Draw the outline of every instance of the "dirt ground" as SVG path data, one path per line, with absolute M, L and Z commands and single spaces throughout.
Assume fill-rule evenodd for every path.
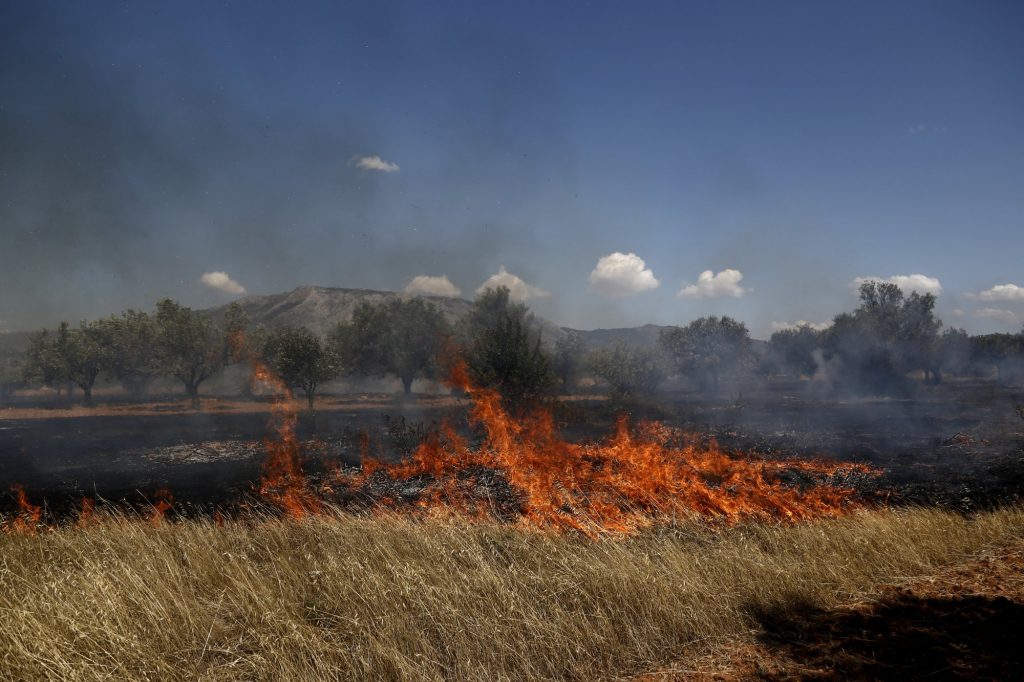
M 762 680 L 766 681 L 884 679 L 926 680 L 1008 680 L 1024 678 L 1024 650 L 1020 645 L 1020 627 L 1024 620 L 1024 541 L 999 549 L 980 558 L 969 560 L 930 576 L 888 585 L 832 611 L 809 608 L 757 614 L 760 628 L 749 640 L 725 643 L 713 653 L 698 660 L 697 665 L 671 667 L 639 677 L 637 682 L 666 682 L 678 680 Z
M 982 382 L 949 382 L 937 387 L 921 385 L 912 398 L 852 397 L 818 393 L 806 382 L 775 381 L 752 386 L 725 386 L 717 398 L 686 390 L 669 390 L 647 400 L 618 406 L 602 396 L 582 395 L 559 401 L 555 415 L 565 437 L 577 441 L 600 439 L 611 433 L 619 413 L 628 412 L 634 420 L 651 418 L 716 438 L 726 449 L 767 457 L 818 457 L 867 463 L 884 471 L 877 493 L 892 503 L 941 504 L 967 510 L 1019 500 L 1024 489 L 1024 421 L 1016 409 L 1024 403 L 1024 390 Z M 0 407 L 0 490 L 21 483 L 33 498 L 55 507 L 84 495 L 143 500 L 155 490 L 168 487 L 182 504 L 218 504 L 248 493 L 259 476 L 270 414 L 270 399 L 205 398 L 201 411 L 193 411 L 186 401 L 167 397 L 140 404 L 102 396 L 95 407 L 72 406 L 52 399 Z M 316 413 L 299 419 L 298 436 L 305 444 L 308 472 L 359 462 L 358 434 L 367 432 L 388 458 L 396 456 L 409 447 L 389 447 L 389 441 L 409 441 L 445 420 L 465 424 L 466 399 L 425 394 L 408 401 L 388 394 L 354 394 L 319 398 Z M 0 512 L 14 500 L 0 498 Z

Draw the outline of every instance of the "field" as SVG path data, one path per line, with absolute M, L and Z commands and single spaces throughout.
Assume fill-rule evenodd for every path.
M 1006 629 L 1024 613 L 1022 583 L 1024 421 L 1016 415 L 1017 393 L 985 382 L 952 382 L 903 400 L 816 395 L 801 384 L 769 384 L 724 392 L 717 401 L 681 390 L 625 407 L 591 395 L 555 404 L 552 435 L 484 410 L 486 396 L 395 401 L 384 396 L 329 396 L 312 416 L 270 401 L 208 400 L 199 414 L 170 399 L 141 405 L 112 402 L 87 411 L 27 403 L 7 409 L 0 428 L 6 476 L 25 487 L 26 502 L 4 501 L 9 532 L 1 534 L 0 649 L 4 679 L 783 679 L 868 677 L 1013 678 L 1024 668 Z M 561 470 L 531 477 L 521 474 L 534 451 L 572 463 L 572 481 Z M 459 425 L 428 458 L 415 448 L 446 420 Z M 268 452 L 296 456 L 302 478 L 267 465 Z M 685 479 L 680 457 L 698 472 L 687 487 L 647 484 L 649 478 Z M 614 436 L 622 409 L 630 411 L 630 437 Z M 367 448 L 382 462 L 364 471 Z

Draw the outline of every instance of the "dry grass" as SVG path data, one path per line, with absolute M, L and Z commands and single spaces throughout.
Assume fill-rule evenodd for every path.
M 123 520 L 36 536 L 0 535 L 0 679 L 301 680 L 340 679 L 476 680 L 595 679 L 646 671 L 757 627 L 751 613 L 795 601 L 827 607 L 889 579 L 925 573 L 1024 534 L 1024 509 L 1017 508 L 967 518 L 932 510 L 863 512 L 844 519 L 789 526 L 746 526 L 715 533 L 694 523 L 632 539 L 595 542 L 450 521 L 416 522 L 395 518 L 334 518 L 227 525 L 197 522 L 157 526 Z

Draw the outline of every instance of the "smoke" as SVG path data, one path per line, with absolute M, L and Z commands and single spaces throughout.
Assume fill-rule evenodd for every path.
M 246 289 L 226 273 L 221 271 L 205 272 L 200 278 L 200 282 L 210 287 L 229 294 L 242 294 L 246 293 Z
M 614 298 L 630 296 L 659 287 L 660 282 L 655 278 L 652 270 L 646 267 L 645 261 L 634 253 L 614 252 L 599 259 L 595 267 L 589 276 L 589 288 L 591 292 Z
M 1024 321 L 1022 317 L 1013 311 L 1009 310 L 989 307 L 974 311 L 974 315 L 979 318 L 995 320 L 1003 323 L 1009 326 L 1014 326 Z
M 425 295 L 458 298 L 461 294 L 461 290 L 452 283 L 446 275 L 436 276 L 419 275 L 413 278 L 405 288 L 404 293 L 411 295 Z
M 741 271 L 733 269 L 725 269 L 716 274 L 709 270 L 705 270 L 699 275 L 697 283 L 685 286 L 676 295 L 682 298 L 710 298 L 729 297 L 738 298 L 743 296 L 751 290 L 743 287 L 738 283 L 744 278 Z
M 821 331 L 830 327 L 832 323 L 830 322 L 810 322 L 802 319 L 795 322 L 781 322 L 775 321 L 771 322 L 771 327 L 773 331 L 779 331 L 791 329 L 796 329 L 800 327 L 806 326 L 816 331 Z

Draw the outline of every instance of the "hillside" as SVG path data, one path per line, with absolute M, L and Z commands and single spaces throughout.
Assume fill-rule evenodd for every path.
M 317 334 L 326 334 L 339 323 L 350 320 L 357 305 L 361 303 L 377 303 L 404 296 L 395 292 L 310 286 L 304 286 L 282 294 L 248 296 L 238 300 L 252 322 L 270 328 L 288 325 L 305 327 Z M 450 324 L 455 324 L 471 311 L 472 303 L 466 299 L 432 296 L 421 296 L 426 300 L 438 307 Z M 542 331 L 542 338 L 545 344 L 552 344 L 567 333 L 564 329 L 545 319 L 535 317 Z M 222 317 L 228 305 L 223 305 L 206 311 L 216 318 Z

